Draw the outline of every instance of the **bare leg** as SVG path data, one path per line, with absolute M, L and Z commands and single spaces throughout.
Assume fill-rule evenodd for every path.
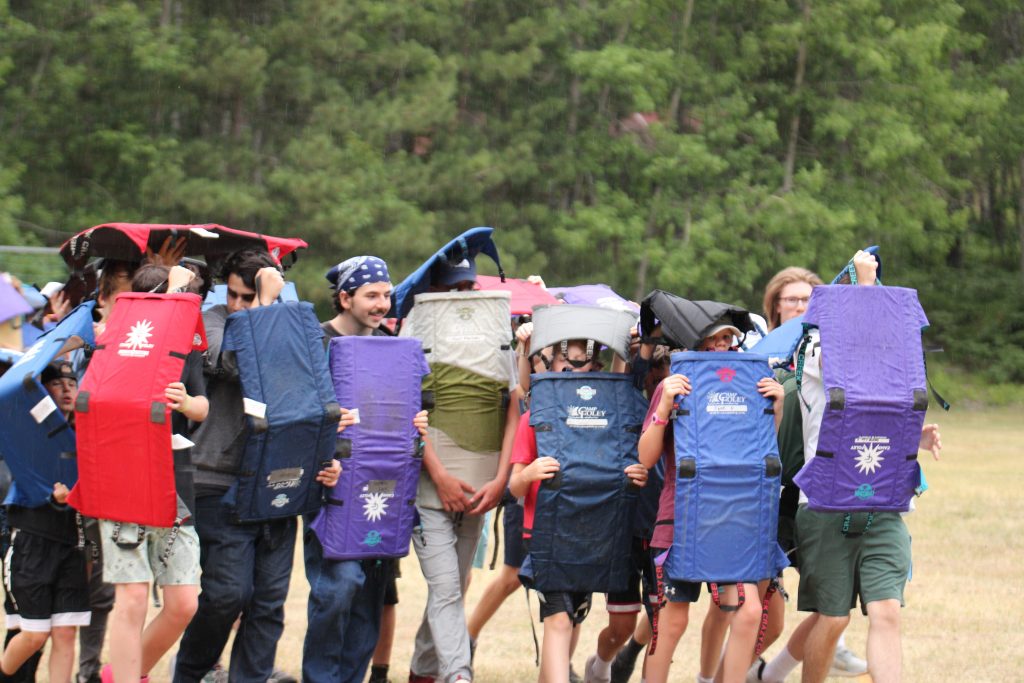
M 199 585 L 171 585 L 162 587 L 164 605 L 161 611 L 146 627 L 142 637 L 142 650 L 141 671 L 147 674 L 165 653 L 177 642 L 197 611 Z
M 637 622 L 637 612 L 608 612 L 608 625 L 599 633 L 597 645 L 597 656 L 606 662 L 610 662 L 625 643 L 633 632 Z
M 7 675 L 13 675 L 24 663 L 44 646 L 49 636 L 49 632 L 30 632 L 22 630 L 13 637 L 7 645 L 0 660 L 0 670 Z
M 849 615 L 839 617 L 819 615 L 806 640 L 801 679 L 802 683 L 822 683 L 826 678 L 830 669 L 834 654 L 836 643 L 849 622 Z
M 645 657 L 644 666 L 644 680 L 648 683 L 663 683 L 667 681 L 673 655 L 680 639 L 685 632 L 688 625 L 690 603 L 680 602 L 668 602 L 661 609 L 658 616 L 659 624 L 658 641 L 654 653 Z
M 378 639 L 372 658 L 372 666 L 388 666 L 390 663 L 391 654 L 393 646 L 396 623 L 396 605 L 385 605 L 382 612 L 380 633 Z
M 71 626 L 53 626 L 51 633 L 51 649 L 49 661 L 49 680 L 53 683 L 70 683 L 75 660 L 75 644 L 77 627 Z
M 115 681 L 134 681 L 140 679 L 142 663 L 142 634 L 148 605 L 149 583 L 115 584 L 115 602 L 109 619 L 108 630 L 110 646 L 110 661 Z
M 469 619 L 467 626 L 470 637 L 476 640 L 486 623 L 490 620 L 506 599 L 521 587 L 521 583 L 518 577 L 519 568 L 503 565 L 497 575 L 486 588 Z
M 701 633 L 700 658 L 700 676 L 709 679 L 714 678 L 721 662 L 725 636 L 734 613 L 721 610 L 714 602 L 709 602 L 708 610 L 703 623 Z M 736 605 L 736 594 L 734 586 L 723 586 L 721 596 L 722 603 Z
M 902 657 L 900 628 L 901 618 L 899 600 L 891 599 L 871 602 L 867 605 L 869 624 L 867 647 L 868 668 L 874 683 L 898 683 L 901 679 Z
M 544 628 L 541 657 L 540 680 L 544 683 L 568 683 L 569 679 L 570 653 L 573 637 L 573 628 L 568 614 L 562 612 L 544 618 Z
M 747 598 L 737 612 L 733 613 L 729 637 L 723 658 L 721 676 L 724 683 L 743 683 L 750 665 L 762 612 L 761 603 L 755 598 L 758 594 L 756 584 L 743 584 Z

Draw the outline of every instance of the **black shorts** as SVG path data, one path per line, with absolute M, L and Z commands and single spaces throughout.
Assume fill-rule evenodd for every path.
M 667 574 L 663 573 L 661 590 L 667 601 L 681 603 L 694 603 L 699 599 L 701 586 L 700 582 L 679 581 L 668 578 Z M 651 547 L 649 551 L 649 560 L 653 566 L 657 558 L 668 550 L 665 548 L 659 548 Z
M 384 593 L 384 600 L 383 605 L 388 606 L 397 605 L 399 603 L 396 579 L 400 576 L 400 560 L 396 558 L 384 561 L 391 563 L 390 576 L 387 582 Z
M 611 592 L 606 595 L 607 611 L 615 613 L 638 613 L 642 607 L 641 581 L 645 564 L 650 561 L 649 550 L 644 539 L 633 536 L 631 547 L 631 563 L 632 573 L 630 586 L 625 591 Z
M 5 577 L 7 621 L 7 629 L 17 628 L 31 632 L 47 632 L 56 626 L 82 626 L 90 624 L 89 590 L 84 553 L 73 546 L 60 543 L 23 531 L 16 531 L 13 535 L 11 546 L 5 560 Z
M 591 594 L 582 592 L 564 592 L 560 591 L 544 593 L 537 591 L 540 602 L 540 617 L 541 621 L 550 616 L 565 612 L 574 626 L 582 623 L 590 611 L 591 605 Z
M 505 498 L 503 510 L 504 564 L 511 567 L 520 568 L 525 560 L 526 554 L 523 538 L 523 523 L 524 507 L 508 494 Z

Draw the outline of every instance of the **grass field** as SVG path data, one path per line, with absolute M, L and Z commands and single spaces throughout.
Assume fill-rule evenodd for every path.
M 930 487 L 907 520 L 913 536 L 914 575 L 907 589 L 907 606 L 903 614 L 904 680 L 926 682 L 955 681 L 1024 681 L 1024 598 L 1021 593 L 1024 562 L 1024 410 L 1019 407 L 985 411 L 962 411 L 928 417 L 941 423 L 945 450 L 941 461 L 923 460 Z M 538 608 L 533 596 L 529 613 L 521 591 L 508 600 L 482 634 L 476 656 L 476 677 L 478 681 L 524 682 L 537 680 L 529 621 Z M 392 681 L 405 681 L 414 637 L 427 595 L 414 555 L 403 561 L 396 642 L 392 662 Z M 300 671 L 307 589 L 299 551 L 288 604 L 286 630 L 278 649 L 278 664 L 296 675 Z M 691 624 L 677 651 L 671 681 L 693 681 L 698 669 L 699 627 L 708 603 L 705 595 L 692 613 Z M 573 663 L 580 673 L 606 617 L 600 596 L 587 622 Z M 847 634 L 848 646 L 863 655 L 867 621 L 855 614 Z M 466 607 L 471 610 L 493 573 L 475 569 Z M 788 570 L 784 580 L 794 597 L 787 609 L 787 635 L 801 618 L 795 607 L 796 573 Z M 166 680 L 167 667 L 163 663 L 154 671 L 153 681 Z M 799 680 L 798 671 L 789 678 Z

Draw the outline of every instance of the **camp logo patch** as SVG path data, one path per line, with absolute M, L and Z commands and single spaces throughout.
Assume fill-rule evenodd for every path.
M 854 494 L 858 499 L 865 500 L 874 496 L 875 494 L 873 487 L 869 483 L 864 483 L 859 486 L 854 492 Z
M 297 467 L 295 468 L 284 468 L 272 471 L 266 477 L 267 483 L 267 487 L 273 490 L 279 490 L 299 487 L 304 473 L 304 468 Z
M 745 396 L 733 391 L 711 391 L 706 394 L 706 412 L 710 414 L 746 414 L 748 409 Z
M 127 357 L 143 358 L 148 356 L 154 345 L 148 342 L 153 333 L 153 324 L 147 320 L 141 320 L 132 326 L 126 337 L 125 341 L 119 344 L 118 356 Z
M 856 467 L 861 474 L 873 474 L 880 469 L 885 458 L 881 455 L 890 449 L 890 438 L 883 436 L 860 436 L 855 439 L 851 449 L 858 454 L 855 458 Z
M 382 541 L 382 537 L 379 531 L 373 530 L 368 531 L 363 540 L 361 544 L 372 547 L 379 545 Z
M 733 381 L 737 373 L 733 368 L 727 367 L 722 367 L 717 370 L 716 373 L 720 380 L 721 381 L 727 383 Z
M 387 514 L 389 500 L 393 498 L 396 484 L 396 480 L 370 480 L 363 486 L 359 497 L 363 502 L 363 513 L 366 520 L 372 522 L 377 522 Z
M 567 413 L 566 424 L 568 427 L 581 428 L 607 428 L 608 422 L 606 415 L 606 411 L 593 406 L 577 406 L 569 405 Z
M 592 399 L 597 393 L 596 389 L 587 385 L 585 385 L 580 387 L 576 390 L 576 394 L 583 400 L 588 401 Z
M 470 306 L 461 306 L 454 309 L 458 320 L 451 327 L 451 332 L 445 337 L 447 341 L 458 343 L 480 343 L 485 342 L 487 338 L 474 322 L 475 309 Z
M 282 508 L 290 503 L 290 499 L 287 495 L 282 493 L 277 495 L 271 502 L 270 505 L 276 508 Z

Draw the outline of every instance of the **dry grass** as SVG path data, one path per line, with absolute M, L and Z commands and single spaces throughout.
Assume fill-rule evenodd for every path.
M 1021 593 L 1024 562 L 1024 474 L 1024 421 L 1020 408 L 929 416 L 942 422 L 945 450 L 942 462 L 925 462 L 931 490 L 918 501 L 918 510 L 907 519 L 914 538 L 914 577 L 908 588 L 903 624 L 905 681 L 1023 681 L 1024 629 L 1021 625 L 1024 603 Z M 522 591 L 510 598 L 483 632 L 476 656 L 478 681 L 525 682 L 537 679 L 529 621 L 538 608 L 533 596 L 529 614 Z M 392 665 L 394 682 L 406 680 L 414 635 L 425 603 L 426 591 L 414 554 L 402 562 L 404 577 L 398 582 L 401 601 Z M 278 650 L 278 663 L 285 669 L 298 674 L 305 628 L 305 602 L 308 591 L 299 551 L 287 609 L 287 626 Z M 700 624 L 708 601 L 703 596 L 677 652 L 672 681 L 693 681 L 696 674 Z M 586 623 L 574 663 L 580 673 L 606 618 L 601 597 Z M 863 655 L 867 621 L 855 614 L 846 638 L 851 648 Z M 467 602 L 470 610 L 493 574 L 485 570 L 475 570 Z M 787 634 L 801 620 L 794 599 L 787 609 Z M 796 573 L 785 573 L 789 591 L 795 596 Z M 167 667 L 162 662 L 152 680 L 166 680 Z

